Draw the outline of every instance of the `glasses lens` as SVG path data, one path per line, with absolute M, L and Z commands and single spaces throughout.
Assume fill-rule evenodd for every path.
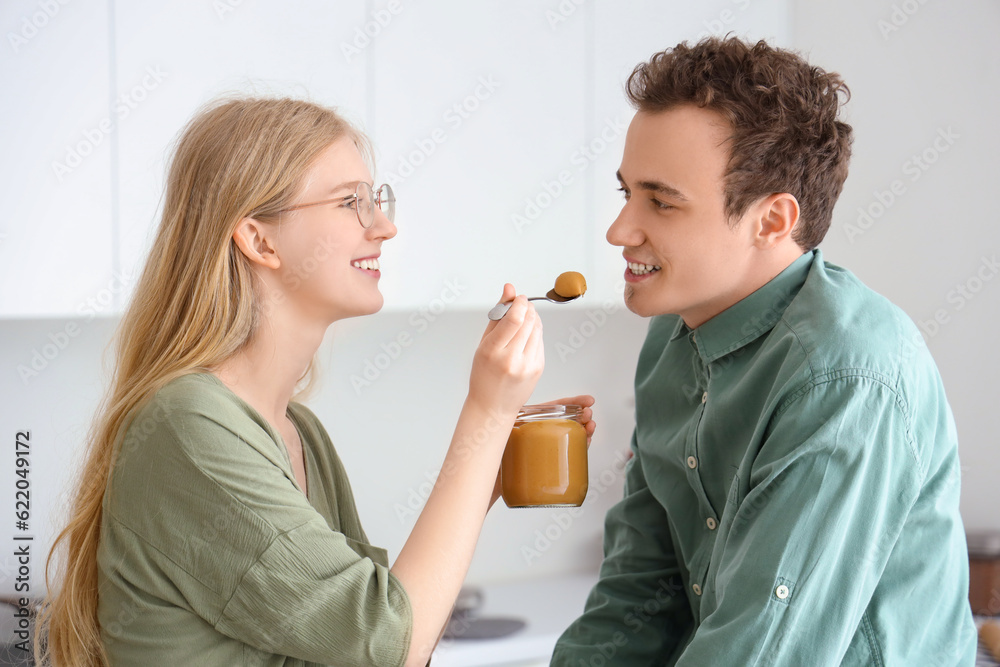
M 357 201 L 357 212 L 359 221 L 364 228 L 369 228 L 373 225 L 374 221 L 373 192 L 370 185 L 362 181 L 358 186 L 356 191 Z
M 395 198 L 394 193 L 390 185 L 385 182 L 378 190 L 376 194 L 376 201 L 380 209 L 386 216 L 390 222 L 394 222 L 395 208 Z

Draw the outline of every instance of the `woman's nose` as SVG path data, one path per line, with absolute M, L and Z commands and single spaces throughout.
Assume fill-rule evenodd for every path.
M 375 207 L 375 215 L 373 225 L 366 230 L 369 236 L 372 238 L 385 240 L 393 238 L 397 234 L 397 229 L 394 224 L 379 207 Z

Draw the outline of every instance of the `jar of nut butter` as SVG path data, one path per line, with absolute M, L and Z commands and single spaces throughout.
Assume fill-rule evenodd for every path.
M 511 431 L 501 462 L 501 478 L 502 496 L 508 507 L 539 507 L 580 506 L 586 497 L 588 486 L 587 434 L 581 420 L 583 409 L 580 405 L 530 405 L 522 408 Z

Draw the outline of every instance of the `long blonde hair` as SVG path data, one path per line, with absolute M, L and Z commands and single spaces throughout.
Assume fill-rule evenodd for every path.
M 231 238 L 238 222 L 249 215 L 264 222 L 277 222 L 277 211 L 291 205 L 314 158 L 338 138 L 349 137 L 370 163 L 371 152 L 366 138 L 333 110 L 304 100 L 243 97 L 216 100 L 200 110 L 184 129 L 175 148 L 167 180 L 162 219 L 140 279 L 115 334 L 113 368 L 109 387 L 88 434 L 86 460 L 77 483 L 67 526 L 59 533 L 46 564 L 46 581 L 50 594 L 39 615 L 35 656 L 41 666 L 48 660 L 57 667 L 102 667 L 108 664 L 98 624 L 98 551 L 103 499 L 115 460 L 116 443 L 125 436 L 132 415 L 168 382 L 189 373 L 208 370 L 237 353 L 251 341 L 262 317 L 261 285 L 252 267 Z M 309 389 L 313 374 L 312 363 L 300 380 Z M 55 590 L 49 575 L 56 572 L 60 585 Z

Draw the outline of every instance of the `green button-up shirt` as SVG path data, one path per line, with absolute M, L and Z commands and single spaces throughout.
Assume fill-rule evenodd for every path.
M 282 437 L 263 417 L 211 374 L 195 373 L 169 382 L 134 416 L 121 443 L 104 501 L 98 557 L 99 615 L 102 637 L 113 667 L 187 666 L 210 667 L 316 667 L 320 665 L 390 667 L 404 663 L 412 635 L 412 610 L 406 592 L 390 570 L 386 551 L 370 545 L 360 523 L 346 472 L 322 424 L 306 406 L 290 402 L 288 411 L 302 442 L 309 497 L 298 487 Z
M 679 665 L 701 667 L 864 665 L 973 665 L 977 637 L 968 600 L 968 557 L 959 507 L 959 465 L 955 427 L 938 371 L 917 329 L 902 312 L 842 268 L 824 262 L 819 250 L 804 254 L 769 283 L 692 332 L 678 316 L 654 317 L 638 362 L 636 378 L 636 423 L 623 500 L 607 513 L 601 577 L 587 600 L 584 614 L 560 637 L 551 664 L 559 666 Z

